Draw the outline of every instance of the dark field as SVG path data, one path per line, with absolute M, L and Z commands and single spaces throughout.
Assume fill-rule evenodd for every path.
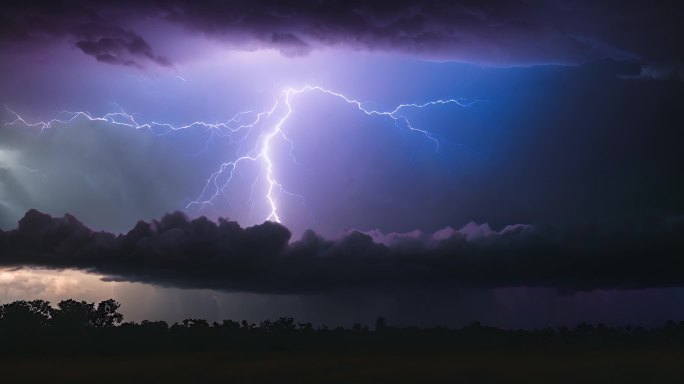
M 0 362 L 3 382 L 14 383 L 265 383 L 483 383 L 495 382 L 550 383 L 684 383 L 684 348 L 660 347 L 630 348 L 538 348 L 510 347 L 506 348 L 485 348 L 439 351 L 399 349 L 366 351 L 354 349 L 335 351 L 235 352 L 156 353 L 109 357 L 101 356 L 46 356 L 38 357 L 4 356 Z

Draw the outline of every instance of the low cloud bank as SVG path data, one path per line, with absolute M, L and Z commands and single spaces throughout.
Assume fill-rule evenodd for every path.
M 216 223 L 202 217 L 191 221 L 183 213 L 175 212 L 151 222 L 140 222 L 125 235 L 91 231 L 71 215 L 55 218 L 35 210 L 29 210 L 14 231 L 0 231 L 0 266 L 36 266 L 50 268 L 75 268 L 105 275 L 107 279 L 184 287 L 267 293 L 317 294 L 348 290 L 381 292 L 408 289 L 437 289 L 456 286 L 483 287 L 539 286 L 570 290 L 680 286 L 684 284 L 684 220 L 675 218 L 644 229 L 561 228 L 543 225 L 513 225 L 497 231 L 484 224 L 471 223 L 458 230 L 448 228 L 432 233 L 416 231 L 405 234 L 351 231 L 338 239 L 326 239 L 311 231 L 306 232 L 299 241 L 290 242 L 291 233 L 285 226 L 269 222 L 243 229 L 237 223 L 223 219 Z

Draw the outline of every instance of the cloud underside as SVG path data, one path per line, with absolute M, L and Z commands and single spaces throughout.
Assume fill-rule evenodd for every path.
M 679 25 L 684 13 L 684 6 L 674 3 L 657 7 L 646 1 L 615 2 L 575 1 L 560 2 L 466 1 L 317 1 L 285 2 L 273 0 L 261 1 L 217 1 L 197 2 L 177 0 L 166 2 L 145 1 L 129 2 L 112 2 L 58 1 L 49 3 L 25 1 L 10 3 L 0 19 L 0 42 L 28 44 L 66 36 L 84 53 L 106 63 L 139 66 L 150 62 L 165 66 L 172 65 L 170 60 L 154 51 L 150 44 L 128 26 L 158 21 L 218 40 L 238 49 L 276 49 L 286 56 L 303 56 L 316 49 L 336 48 L 403 53 L 429 59 L 454 60 L 501 66 L 552 63 L 571 64 L 606 58 L 639 60 L 652 66 L 681 68 L 684 31 Z
M 310 231 L 298 241 L 290 242 L 290 232 L 285 226 L 270 222 L 243 229 L 237 223 L 224 220 L 215 223 L 203 218 L 191 220 L 178 211 L 151 222 L 140 222 L 125 235 L 91 231 L 70 214 L 58 219 L 31 209 L 20 222 L 17 229 L 0 233 L 0 266 L 35 266 L 59 269 L 74 268 L 105 275 L 109 280 L 132 281 L 188 288 L 207 288 L 231 291 L 294 294 L 316 294 L 353 290 L 385 292 L 407 289 L 442 289 L 452 287 L 481 287 L 542 286 L 571 291 L 600 289 L 678 286 L 683 285 L 684 220 L 671 220 L 647 230 L 598 231 L 590 228 L 568 229 L 523 225 L 509 226 L 500 231 L 472 223 L 458 230 L 448 228 L 429 235 L 418 231 L 405 234 L 364 233 L 351 231 L 340 239 L 327 240 Z

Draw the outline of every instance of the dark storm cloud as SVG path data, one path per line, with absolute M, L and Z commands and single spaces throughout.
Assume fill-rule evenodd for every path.
M 354 231 L 337 240 L 326 239 L 307 231 L 300 241 L 289 243 L 291 233 L 283 226 L 269 222 L 244 229 L 234 222 L 222 220 L 217 224 L 204 218 L 192 220 L 177 212 L 150 223 L 140 222 L 124 236 L 91 231 L 71 215 L 55 218 L 31 209 L 21 221 L 17 229 L 0 233 L 0 264 L 7 266 L 31 265 L 52 268 L 79 268 L 103 274 L 114 280 L 136 281 L 173 286 L 271 293 L 321 293 L 349 290 L 376 292 L 410 288 L 540 286 L 564 290 L 677 286 L 684 284 L 682 252 L 684 248 L 684 221 L 677 217 L 646 229 L 608 230 L 588 227 L 562 229 L 544 226 L 515 225 L 497 232 L 484 225 L 471 224 L 460 230 L 446 229 L 428 236 L 419 232 L 384 235 L 385 244 L 374 241 L 370 235 Z
M 92 56 L 97 60 L 105 63 L 127 65 L 140 66 L 142 65 L 131 58 L 145 58 L 161 66 L 171 66 L 171 62 L 167 58 L 160 56 L 154 54 L 151 47 L 145 40 L 133 33 L 117 27 L 105 26 L 94 24 L 82 24 L 76 30 L 78 31 L 77 35 L 83 38 L 74 44 L 87 55 Z
M 22 43 L 68 35 L 79 41 L 79 48 L 101 61 L 127 64 L 141 58 L 149 59 L 161 65 L 169 65 L 168 60 L 154 53 L 141 37 L 121 26 L 136 21 L 165 20 L 226 43 L 237 49 L 275 48 L 287 56 L 302 56 L 315 49 L 336 48 L 404 53 L 430 59 L 454 60 L 505 66 L 509 65 L 555 63 L 573 64 L 604 58 L 640 60 L 653 66 L 681 68 L 684 57 L 684 30 L 679 23 L 684 17 L 684 6 L 681 2 L 617 1 L 429 1 L 425 0 L 369 1 L 194 1 L 174 1 L 96 2 L 69 1 L 41 2 L 14 2 L 4 8 L 0 32 L 0 40 Z M 99 25 L 110 32 L 82 40 L 82 25 Z
M 171 62 L 163 56 L 155 54 L 150 46 L 142 37 L 131 31 L 116 25 L 90 4 L 73 1 L 37 2 L 29 2 L 18 1 L 3 4 L 3 12 L 0 16 L 0 44 L 8 45 L 13 48 L 33 50 L 40 50 L 45 45 L 64 38 L 84 53 L 103 63 L 140 67 L 148 60 L 161 66 L 171 66 Z
M 377 51 L 401 52 L 428 58 L 465 61 L 497 65 L 552 63 L 575 63 L 604 58 L 631 59 L 659 62 L 682 62 L 684 34 L 680 24 L 684 8 L 677 3 L 655 5 L 647 1 L 613 2 L 569 1 L 404 1 L 259 1 L 206 2 L 201 6 L 193 6 L 191 2 L 178 1 L 165 18 L 220 39 L 229 39 L 236 33 L 258 38 L 267 46 L 281 46 L 278 41 L 267 39 L 273 33 L 291 36 L 314 47 L 338 47 Z

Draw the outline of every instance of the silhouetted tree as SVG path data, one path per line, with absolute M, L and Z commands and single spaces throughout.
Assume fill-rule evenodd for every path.
M 375 331 L 384 331 L 388 328 L 387 326 L 386 319 L 383 317 L 378 317 L 375 323 Z
M 309 333 L 313 332 L 313 327 L 312 323 L 308 322 L 306 323 L 298 323 L 298 331 L 302 332 Z
M 39 300 L 31 301 L 17 301 L 0 306 L 0 328 L 14 331 L 33 330 L 48 326 L 51 319 L 54 313 L 54 309 L 50 305 L 49 301 Z
M 0 353 L 50 353 L 58 344 L 60 353 L 106 353 L 130 351 L 131 344 L 142 350 L 161 351 L 170 348 L 178 350 L 212 350 L 224 348 L 281 349 L 335 345 L 344 346 L 472 346 L 550 345 L 555 344 L 583 346 L 628 345 L 684 345 L 684 322 L 667 322 L 661 328 L 647 329 L 640 327 L 611 327 L 603 324 L 593 325 L 583 323 L 573 328 L 562 327 L 525 331 L 504 330 L 475 322 L 459 329 L 452 329 L 442 326 L 428 328 L 388 326 L 384 317 L 378 318 L 373 331 L 363 324 L 354 324 L 351 328 L 319 326 L 315 329 L 311 323 L 296 323 L 291 317 L 281 317 L 274 321 L 264 320 L 257 325 L 246 321 L 238 322 L 230 320 L 210 324 L 204 319 L 187 319 L 170 327 L 163 321 L 147 321 L 122 323 L 123 317 L 118 311 L 120 304 L 110 298 L 97 304 L 66 299 L 52 309 L 49 302 L 41 300 L 21 301 L 0 305 Z
M 273 323 L 271 329 L 274 332 L 294 332 L 295 326 L 294 319 L 290 317 L 281 317 Z
M 109 327 L 121 323 L 123 319 L 123 315 L 117 311 L 120 307 L 119 303 L 112 299 L 105 300 L 99 303 L 96 308 L 95 303 L 90 303 L 83 301 L 77 301 L 70 299 L 58 302 L 58 309 L 54 313 L 54 325 L 59 328 L 68 328 Z
M 240 324 L 242 330 L 252 330 L 256 328 L 256 325 L 252 323 L 247 322 L 246 320 L 242 320 Z
M 83 301 L 79 302 L 69 298 L 58 303 L 58 311 L 55 312 L 54 319 L 54 325 L 61 329 L 76 329 L 90 327 L 94 325 L 93 320 L 95 309 L 94 304 Z
M 234 331 L 238 331 L 240 328 L 240 323 L 232 320 L 222 320 L 224 321 L 220 324 L 215 325 L 225 330 Z
M 123 319 L 123 315 L 117 311 L 121 305 L 116 301 L 112 299 L 108 299 L 103 301 L 98 304 L 97 308 L 92 315 L 92 325 L 99 327 L 109 327 L 121 323 Z
M 203 319 L 186 319 L 182 321 L 182 326 L 188 328 L 208 328 L 209 326 L 207 320 Z

